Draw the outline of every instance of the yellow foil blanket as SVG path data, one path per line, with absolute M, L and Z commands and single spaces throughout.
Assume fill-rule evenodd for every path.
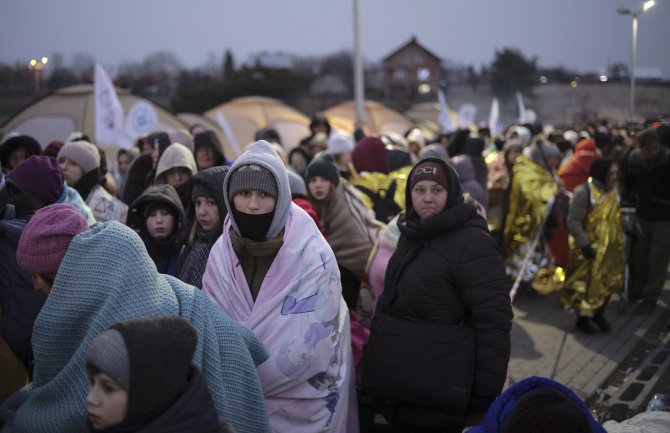
M 553 176 L 542 167 L 525 156 L 519 156 L 513 168 L 513 175 L 509 201 L 509 210 L 505 218 L 504 233 L 504 250 L 508 275 L 515 279 L 523 265 L 523 261 L 537 231 L 541 229 L 542 219 L 548 204 L 555 196 L 559 188 L 559 183 Z M 543 238 L 537 246 L 538 252 L 531 257 L 531 262 L 525 272 L 523 279 L 531 284 L 535 290 L 542 294 L 546 294 L 562 290 L 564 283 L 564 270 L 554 265 Z
M 591 317 L 597 309 L 601 307 L 611 294 L 621 289 L 623 284 L 623 273 L 625 265 L 624 240 L 618 196 L 616 189 L 605 193 L 589 181 L 591 210 L 587 215 L 584 223 L 586 232 L 596 253 L 595 259 L 591 260 L 584 258 L 580 248 L 574 243 L 574 238 L 570 237 L 570 256 L 566 273 L 565 288 L 562 298 L 562 302 L 566 307 L 576 309 L 581 315 Z

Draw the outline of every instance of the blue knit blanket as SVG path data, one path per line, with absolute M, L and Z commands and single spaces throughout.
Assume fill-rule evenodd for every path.
M 270 432 L 261 388 L 255 367 L 269 357 L 264 346 L 252 333 L 230 319 L 205 297 L 201 291 L 174 278 L 158 273 L 141 240 L 134 231 L 115 221 L 94 225 L 90 230 L 75 237 L 60 267 L 51 292 L 35 323 L 32 342 L 35 358 L 34 382 L 9 398 L 0 409 L 0 417 L 5 418 L 13 428 L 12 433 L 86 432 L 86 397 L 88 386 L 84 355 L 93 338 L 114 323 L 132 318 L 173 315 L 185 318 L 197 330 L 198 342 L 193 362 L 204 374 L 219 416 L 232 424 L 238 433 Z

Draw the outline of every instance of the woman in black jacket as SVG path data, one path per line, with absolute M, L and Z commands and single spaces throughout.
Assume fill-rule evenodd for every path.
M 398 245 L 387 267 L 385 282 L 395 288 L 395 296 L 390 305 L 389 314 L 394 317 L 411 318 L 416 320 L 454 325 L 465 324 L 475 331 L 476 341 L 474 375 L 470 397 L 466 413 L 452 413 L 405 402 L 393 402 L 390 421 L 402 432 L 422 432 L 427 431 L 462 432 L 466 417 L 471 421 L 476 417 L 485 414 L 490 404 L 501 391 L 505 381 L 510 352 L 510 338 L 512 311 L 509 295 L 509 284 L 502 259 L 496 243 L 490 235 L 485 221 L 477 212 L 473 204 L 465 202 L 460 182 L 454 168 L 439 158 L 428 158 L 416 165 L 409 175 L 406 190 L 406 212 L 398 222 L 401 234 Z M 432 377 L 425 377 L 426 384 L 431 381 Z

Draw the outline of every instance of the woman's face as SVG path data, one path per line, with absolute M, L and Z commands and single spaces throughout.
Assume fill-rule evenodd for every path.
M 146 220 L 147 231 L 152 238 L 156 240 L 165 240 L 171 235 L 175 226 L 175 218 L 166 208 L 157 208 L 150 213 Z
M 203 229 L 207 231 L 215 229 L 221 225 L 221 221 L 219 209 L 215 201 L 211 198 L 203 196 L 199 196 L 194 198 L 193 202 L 195 207 L 195 215 L 197 221 Z
M 443 210 L 447 202 L 448 192 L 441 184 L 431 180 L 421 180 L 415 184 L 411 191 L 412 203 L 413 209 L 422 220 L 428 217 L 438 213 Z
M 62 156 L 59 159 L 59 164 L 63 174 L 63 176 L 68 186 L 72 187 L 74 185 L 82 178 L 84 174 L 82 168 L 75 162 L 69 158 Z
M 233 199 L 235 209 L 243 213 L 252 214 L 263 214 L 272 212 L 274 210 L 276 203 L 276 198 L 264 192 L 257 190 L 243 190 L 236 194 Z
M 321 176 L 314 176 L 309 179 L 308 186 L 309 192 L 314 199 L 318 201 L 324 200 L 329 194 L 333 185 L 332 182 Z

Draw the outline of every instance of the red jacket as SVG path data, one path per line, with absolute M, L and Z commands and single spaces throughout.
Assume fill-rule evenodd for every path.
M 318 216 L 315 210 L 314 210 L 310 201 L 304 198 L 296 197 L 292 201 L 308 213 L 309 215 L 314 221 L 322 234 L 324 234 L 323 228 L 321 224 Z

